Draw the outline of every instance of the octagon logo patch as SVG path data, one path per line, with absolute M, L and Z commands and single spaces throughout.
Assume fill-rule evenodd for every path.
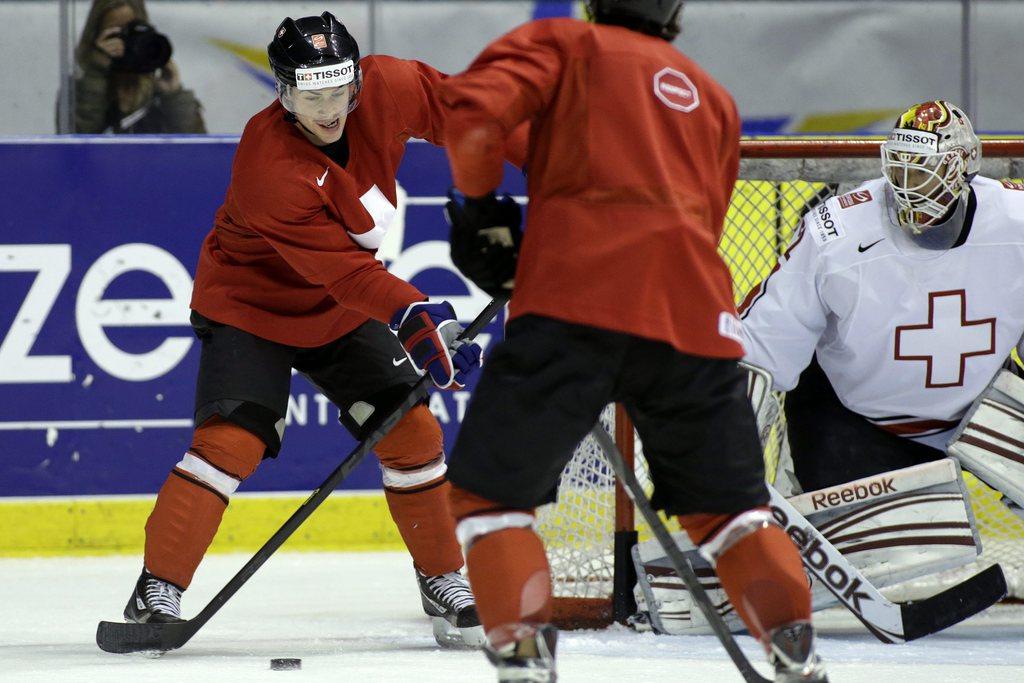
M 697 108 L 701 102 L 696 87 L 686 74 L 680 71 L 667 67 L 655 74 L 653 81 L 654 93 L 659 100 L 668 107 L 679 111 L 690 112 Z

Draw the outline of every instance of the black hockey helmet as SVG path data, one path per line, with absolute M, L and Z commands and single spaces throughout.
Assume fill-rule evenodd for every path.
M 680 22 L 683 0 L 585 0 L 586 11 L 595 23 L 619 25 L 667 40 L 674 40 L 681 30 Z
M 296 71 L 306 84 L 317 85 L 321 81 L 308 81 L 315 75 L 328 74 L 323 87 L 354 83 L 354 89 L 350 99 L 349 111 L 354 110 L 361 87 L 360 58 L 358 44 L 340 21 L 331 12 L 325 12 L 319 16 L 312 16 L 295 19 L 288 17 L 282 21 L 268 47 L 268 58 L 280 91 L 283 86 L 296 86 L 302 89 L 302 84 L 297 84 Z M 339 69 L 328 69 L 328 67 L 351 67 L 351 73 Z

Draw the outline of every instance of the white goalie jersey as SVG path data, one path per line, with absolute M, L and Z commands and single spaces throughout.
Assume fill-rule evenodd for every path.
M 879 178 L 813 208 L 804 218 L 795 237 L 772 274 L 748 295 L 741 308 L 748 362 L 771 371 L 777 390 L 792 390 L 814 353 L 843 405 L 885 429 L 943 450 L 957 422 L 1005 362 L 1024 332 L 1024 184 L 977 177 L 971 183 L 974 194 L 966 214 L 967 231 L 952 249 L 937 251 L 919 247 L 890 219 L 884 178 Z

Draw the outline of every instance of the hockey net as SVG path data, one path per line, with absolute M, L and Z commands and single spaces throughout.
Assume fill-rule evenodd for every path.
M 743 140 L 740 179 L 734 191 L 719 250 L 731 271 L 737 303 L 769 274 L 804 216 L 814 205 L 880 175 L 879 141 L 863 139 L 777 139 L 773 140 Z M 633 611 L 632 588 L 635 581 L 629 551 L 637 536 L 647 538 L 647 529 L 634 524 L 634 509 L 621 490 L 596 443 L 590 435 L 581 442 L 561 477 L 558 502 L 537 510 L 537 529 L 545 542 L 552 569 L 557 621 L 568 627 L 593 627 L 625 619 Z M 910 599 L 929 594 L 997 561 L 1002 564 L 1010 585 L 1011 598 L 1024 599 L 1024 522 L 1000 502 L 1001 495 L 965 473 L 983 544 L 983 554 L 976 565 L 905 585 L 891 591 L 897 599 Z M 1024 140 L 988 140 L 984 142 L 982 176 L 1019 179 L 1024 175 Z M 621 408 L 607 406 L 600 421 L 612 433 L 627 459 L 632 459 L 639 479 L 651 493 L 640 441 Z M 785 453 L 785 427 L 781 416 L 771 431 L 765 450 L 767 478 L 774 482 L 780 458 Z M 670 519 L 669 528 L 679 528 Z

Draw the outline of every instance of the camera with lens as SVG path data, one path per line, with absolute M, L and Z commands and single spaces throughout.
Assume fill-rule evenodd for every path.
M 125 25 L 119 34 L 124 43 L 124 55 L 113 60 L 112 68 L 119 71 L 141 74 L 151 73 L 166 65 L 172 54 L 172 49 L 169 39 L 164 35 L 156 31 L 154 27 L 145 22 L 137 20 Z

